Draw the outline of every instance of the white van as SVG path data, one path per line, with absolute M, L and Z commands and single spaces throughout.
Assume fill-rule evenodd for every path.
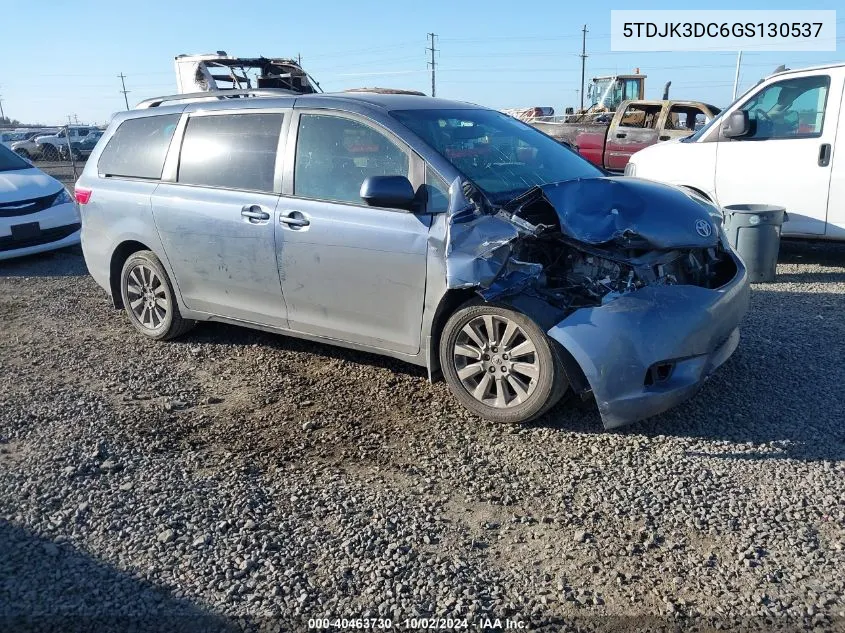
M 748 91 L 711 122 L 692 136 L 651 146 L 634 154 L 625 171 L 626 175 L 666 182 L 696 190 L 721 206 L 745 203 L 779 204 L 787 209 L 789 220 L 783 227 L 783 235 L 845 241 L 845 111 L 842 104 L 845 81 L 845 63 L 781 72 L 768 77 Z M 841 148 L 836 151 L 837 135 Z

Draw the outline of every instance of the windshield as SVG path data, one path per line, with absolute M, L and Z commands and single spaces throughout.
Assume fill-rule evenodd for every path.
M 719 120 L 718 112 L 714 112 L 715 116 L 708 121 L 701 127 L 696 130 L 694 134 L 680 139 L 681 142 L 695 142 L 704 136 L 711 128 L 717 120 Z
M 24 160 L 3 145 L 0 145 L 0 172 L 18 170 L 28 169 L 32 167 L 29 163 Z
M 393 116 L 419 136 L 485 193 L 492 203 L 503 203 L 535 186 L 579 178 L 603 176 L 602 172 L 573 151 L 528 125 L 501 113 L 491 110 L 454 109 L 450 110 L 408 110 L 390 112 Z
M 611 81 L 610 77 L 602 79 L 594 79 L 588 88 L 587 93 L 589 104 L 594 105 L 598 103 L 610 85 Z

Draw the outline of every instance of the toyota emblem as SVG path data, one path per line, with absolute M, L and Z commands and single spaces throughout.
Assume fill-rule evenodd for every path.
M 695 229 L 698 234 L 703 237 L 710 237 L 712 233 L 712 228 L 710 223 L 702 219 L 700 219 L 695 222 Z

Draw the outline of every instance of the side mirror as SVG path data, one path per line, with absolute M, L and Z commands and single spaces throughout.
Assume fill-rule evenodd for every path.
M 416 196 L 413 187 L 406 176 L 369 176 L 363 182 L 360 189 L 360 196 L 369 206 L 404 209 L 409 211 L 413 208 Z
M 722 124 L 722 136 L 729 138 L 739 138 L 748 135 L 750 131 L 750 124 L 748 112 L 743 110 L 738 110 L 731 113 Z

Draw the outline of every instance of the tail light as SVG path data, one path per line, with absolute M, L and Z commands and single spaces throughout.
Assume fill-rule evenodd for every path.
M 74 191 L 74 196 L 76 201 L 81 205 L 87 204 L 90 200 L 92 194 L 92 190 L 84 188 L 76 187 Z

